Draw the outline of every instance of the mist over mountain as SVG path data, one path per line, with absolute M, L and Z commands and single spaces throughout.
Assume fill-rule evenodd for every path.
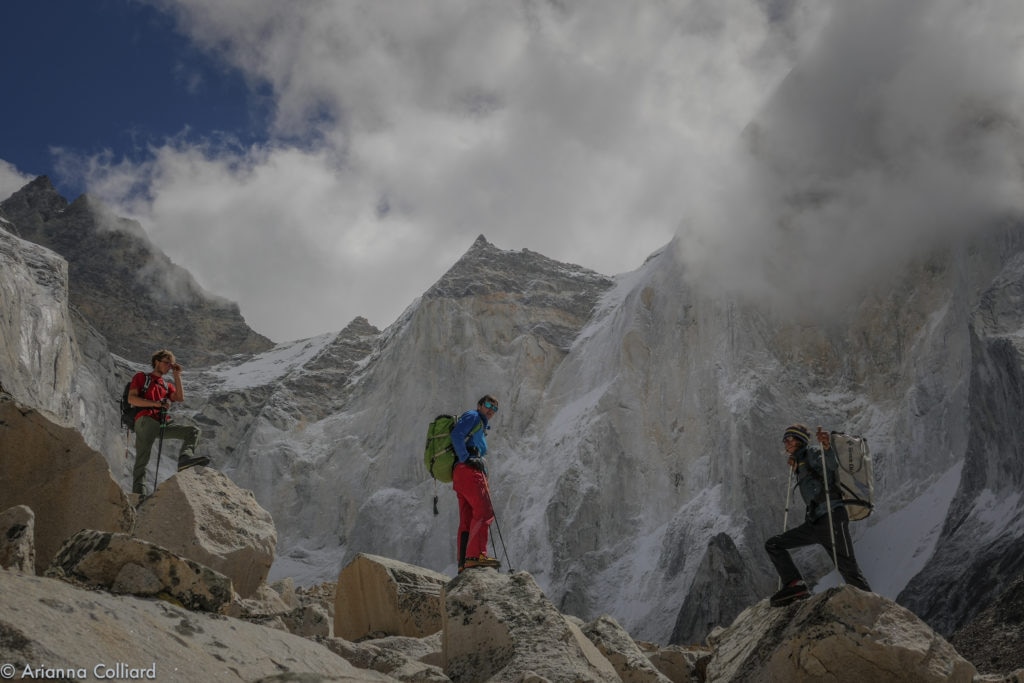
M 709 624 L 724 623 L 776 584 L 762 542 L 781 529 L 787 477 L 779 441 L 785 425 L 798 421 L 865 435 L 874 452 L 878 511 L 852 527 L 862 568 L 877 593 L 898 599 L 947 635 L 982 608 L 1021 574 L 1024 467 L 1016 426 L 1024 401 L 1021 361 L 1024 232 L 1009 224 L 918 256 L 827 320 L 703 285 L 690 271 L 682 239 L 666 245 L 633 271 L 610 277 L 528 251 L 504 251 L 480 236 L 444 275 L 383 331 L 359 317 L 337 333 L 243 351 L 256 338 L 235 322 L 237 346 L 216 348 L 186 370 L 187 402 L 174 416 L 202 426 L 201 451 L 272 513 L 280 539 L 272 577 L 292 576 L 304 583 L 332 579 L 357 552 L 371 553 L 454 573 L 457 509 L 450 486 L 437 486 L 440 515 L 432 515 L 433 484 L 422 465 L 422 442 L 427 422 L 439 413 L 468 410 L 483 393 L 495 393 L 502 405 L 489 436 L 496 553 L 510 568 L 528 570 L 561 610 L 584 618 L 609 612 L 640 639 L 687 642 L 703 639 Z M 76 308 L 76 284 L 101 277 L 90 268 L 125 267 L 125 248 L 98 240 L 94 259 L 79 261 L 82 276 L 62 275 L 63 259 L 14 236 L 32 234 L 69 212 L 87 225 L 101 209 L 82 199 L 65 208 L 40 179 L 19 192 L 23 228 L 5 201 L 2 250 L 4 388 L 76 427 L 107 458 L 116 479 L 127 487 L 130 467 L 111 402 L 133 366 L 144 366 L 152 349 L 182 340 L 160 336 L 160 310 L 121 310 L 123 325 L 103 327 L 105 297 Z M 818 590 L 837 582 L 824 552 L 798 553 L 798 562 Z M 177 309 L 178 329 L 202 329 L 209 309 L 199 304 Z M 44 336 L 22 309 L 27 300 L 50 323 Z M 117 335 L 152 327 L 148 337 L 130 340 Z M 53 390 L 32 389 L 43 378 Z
M 109 342 L 114 353 L 135 360 L 145 360 L 156 348 L 173 347 L 184 365 L 203 365 L 235 353 L 257 352 L 269 348 L 272 342 L 247 327 L 237 305 L 203 290 L 189 273 L 172 262 L 164 253 L 154 247 L 139 223 L 112 215 L 104 206 L 83 195 L 71 203 L 59 195 L 46 176 L 39 177 L 0 203 L 0 216 L 6 219 L 19 237 L 52 249 L 67 260 L 71 282 L 70 302 Z

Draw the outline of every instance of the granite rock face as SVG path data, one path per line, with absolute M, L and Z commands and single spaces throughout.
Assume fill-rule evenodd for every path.
M 72 413 L 72 367 L 75 359 L 67 285 L 68 264 L 63 258 L 49 250 L 17 237 L 8 231 L 11 225 L 0 222 L 0 304 L 3 312 L 3 323 L 0 327 L 0 365 L 4 368 L 0 386 L 3 391 L 65 423 L 70 421 Z
M 1010 672 L 1024 670 L 1024 575 L 1016 579 L 992 604 L 956 631 L 949 642 L 983 674 L 1006 674 Z
M 731 623 L 742 609 L 738 606 L 755 604 L 760 598 L 750 587 L 756 584 L 731 537 L 723 533 L 712 538 L 708 543 L 703 560 L 698 569 L 691 588 L 679 610 L 675 626 L 669 642 L 676 644 L 691 644 L 704 642 L 707 636 L 716 626 Z

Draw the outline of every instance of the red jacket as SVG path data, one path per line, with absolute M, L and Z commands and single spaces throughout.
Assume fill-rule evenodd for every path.
M 172 395 L 175 390 L 174 382 L 168 382 L 162 377 L 158 377 L 149 373 L 138 372 L 132 379 L 130 389 L 136 389 L 139 396 L 145 399 L 155 401 L 162 401 Z M 140 408 L 136 415 L 136 420 L 145 415 L 159 422 L 160 407 Z M 145 388 L 148 375 L 149 379 L 149 387 Z

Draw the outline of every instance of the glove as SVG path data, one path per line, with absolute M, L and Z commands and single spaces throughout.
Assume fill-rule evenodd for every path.
M 471 457 L 465 461 L 465 464 L 472 468 L 477 470 L 486 474 L 486 466 L 483 457 Z

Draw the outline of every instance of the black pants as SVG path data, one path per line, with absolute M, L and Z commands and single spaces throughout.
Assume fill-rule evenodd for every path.
M 792 560 L 788 550 L 817 544 L 821 546 L 832 556 L 831 536 L 829 530 L 829 516 L 825 514 L 813 522 L 805 522 L 799 526 L 768 539 L 765 544 L 765 549 L 778 572 L 784 586 L 802 577 Z M 845 508 L 837 508 L 832 513 L 838 569 L 846 583 L 866 591 L 871 590 L 858 565 L 854 553 L 852 541 L 850 537 L 848 517 Z

